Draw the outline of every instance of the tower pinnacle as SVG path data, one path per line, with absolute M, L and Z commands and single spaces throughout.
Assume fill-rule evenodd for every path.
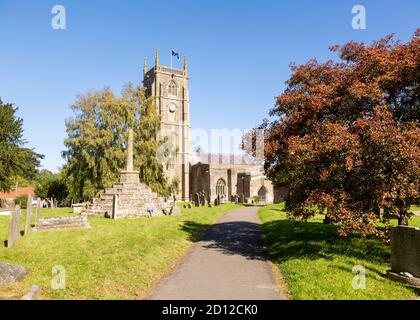
M 184 56 L 184 71 L 186 75 L 188 72 L 188 63 L 187 58 L 188 57 Z
M 146 58 L 144 58 L 144 66 L 143 71 L 144 77 L 146 75 L 147 71 L 147 67 Z
M 159 64 L 159 56 L 158 49 L 156 49 L 155 64 L 157 67 Z

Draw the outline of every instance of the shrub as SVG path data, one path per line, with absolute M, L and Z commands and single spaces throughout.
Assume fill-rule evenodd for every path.
M 14 199 L 15 206 L 16 205 L 21 205 L 19 206 L 23 209 L 26 209 L 27 207 L 27 203 L 28 195 L 21 195 L 23 196 L 19 196 Z
M 260 200 L 261 202 L 261 197 L 257 195 L 258 196 L 254 196 L 253 199 L 253 200 L 255 204 L 259 204 Z

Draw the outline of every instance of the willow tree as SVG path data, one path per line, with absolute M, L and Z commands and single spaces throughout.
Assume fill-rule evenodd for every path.
M 77 100 L 71 107 L 75 114 L 73 118 L 66 120 L 67 134 L 68 136 L 64 143 L 67 148 L 63 153 L 63 157 L 68 161 L 63 170 L 68 182 L 70 197 L 76 200 L 88 200 L 96 196 L 103 189 L 110 186 L 118 180 L 120 171 L 126 167 L 126 148 L 128 128 L 133 128 L 135 144 L 134 153 L 135 169 L 140 171 L 140 180 L 150 187 L 154 191 L 162 195 L 168 195 L 170 189 L 163 171 L 163 167 L 157 159 L 156 152 L 162 142 L 156 137 L 160 129 L 160 118 L 152 98 L 146 98 L 144 88 L 138 87 L 128 84 L 124 88 L 120 97 L 114 95 L 109 88 L 80 95 Z
M 12 104 L 4 104 L 0 98 L 0 190 L 7 191 L 13 186 L 17 178 L 23 177 L 31 179 L 35 175 L 40 164 L 40 160 L 43 156 L 24 146 L 27 143 L 23 137 L 23 120 L 15 115 L 18 108 L 14 108 Z
M 129 124 L 134 130 L 134 152 L 135 156 L 134 161 L 135 169 L 139 171 L 140 181 L 148 186 L 155 192 L 163 196 L 168 197 L 175 192 L 178 186 L 178 179 L 169 182 L 164 171 L 167 156 L 170 151 L 167 142 L 169 138 L 161 135 L 161 118 L 158 112 L 154 97 L 145 95 L 147 90 L 129 85 L 123 90 L 123 97 L 130 108 L 130 113 L 135 115 L 135 117 L 129 117 Z

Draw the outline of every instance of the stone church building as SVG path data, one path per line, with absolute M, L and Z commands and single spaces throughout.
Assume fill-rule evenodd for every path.
M 143 84 L 149 96 L 155 97 L 158 110 L 161 117 L 161 129 L 162 135 L 167 136 L 172 149 L 174 150 L 172 160 L 165 166 L 166 173 L 170 181 L 177 176 L 179 181 L 179 190 L 177 196 L 177 200 L 192 201 L 195 194 L 204 192 L 208 200 L 212 202 L 219 197 L 223 201 L 233 201 L 235 196 L 250 202 L 253 197 L 258 195 L 262 202 L 270 203 L 282 200 L 280 190 L 275 190 L 271 182 L 265 178 L 263 169 L 254 163 L 246 156 L 192 152 L 190 134 L 191 129 L 190 118 L 189 85 L 189 79 L 187 59 L 184 57 L 184 67 L 180 69 L 161 65 L 159 61 L 159 53 L 156 49 L 155 64 L 152 68 L 148 69 L 145 60 L 143 72 L 144 77 Z

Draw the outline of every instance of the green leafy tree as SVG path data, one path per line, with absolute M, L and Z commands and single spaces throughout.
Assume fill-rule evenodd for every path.
M 134 157 L 135 169 L 140 170 L 140 180 L 147 185 L 154 191 L 162 195 L 170 195 L 171 188 L 163 172 L 163 165 L 158 161 L 157 151 L 164 142 L 157 137 L 160 130 L 160 117 L 152 98 L 146 97 L 144 88 L 138 87 L 128 84 L 123 90 L 121 97 L 115 96 L 109 88 L 79 96 L 77 100 L 70 108 L 76 113 L 74 117 L 66 121 L 67 132 L 68 136 L 64 143 L 67 148 L 63 153 L 63 157 L 68 161 L 63 170 L 69 189 L 69 197 L 77 201 L 84 201 L 93 198 L 103 189 L 110 186 L 118 180 L 120 171 L 126 167 L 126 149 L 128 128 L 132 128 L 134 132 Z
M 61 173 L 53 173 L 47 170 L 41 170 L 34 179 L 35 192 L 40 198 L 45 199 L 50 199 L 52 198 L 60 204 L 58 205 L 63 205 L 68 204 L 69 200 L 67 199 L 69 194 L 67 184 L 64 177 Z
M 0 98 L 0 190 L 7 191 L 11 189 L 19 178 L 29 179 L 33 178 L 36 173 L 43 155 L 36 153 L 33 149 L 25 148 L 26 141 L 23 137 L 23 120 L 15 115 L 18 108 L 14 108 L 12 104 L 4 104 Z
M 124 165 L 125 161 L 124 155 L 126 123 L 125 110 L 126 106 L 122 104 L 122 100 L 116 97 L 108 87 L 101 91 L 91 92 L 85 95 L 80 95 L 71 108 L 77 114 L 72 118 L 66 120 L 67 136 L 64 143 L 67 148 L 63 153 L 63 157 L 68 161 L 63 170 L 64 175 L 68 177 L 70 197 L 79 200 L 87 200 L 93 198 L 102 189 L 112 184 L 118 178 L 118 173 Z
M 125 92 L 125 96 L 130 97 L 136 97 L 129 102 L 138 104 L 140 108 L 140 120 L 135 126 L 135 141 L 138 141 L 135 145 L 135 167 L 139 169 L 140 181 L 149 186 L 155 192 L 161 195 L 168 197 L 177 190 L 179 183 L 179 179 L 175 178 L 173 181 L 169 182 L 164 172 L 165 160 L 170 152 L 170 148 L 167 142 L 167 137 L 160 136 L 161 121 L 155 101 L 154 97 L 145 97 L 145 90 L 140 90 L 128 87 Z

